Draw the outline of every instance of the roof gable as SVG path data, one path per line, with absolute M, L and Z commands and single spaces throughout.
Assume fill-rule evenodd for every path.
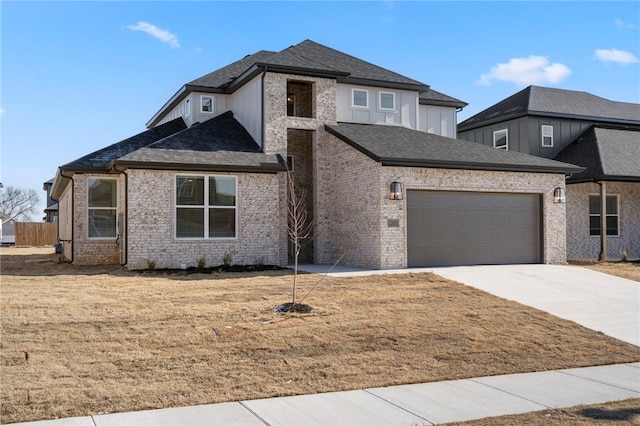
M 310 40 L 306 40 L 298 44 L 290 47 L 267 59 L 264 64 L 283 65 L 294 68 L 305 69 L 316 69 L 335 73 L 339 80 L 357 80 L 368 81 L 371 85 L 377 82 L 392 83 L 419 87 L 423 90 L 427 90 L 428 86 L 423 83 L 378 66 Z
M 567 180 L 574 183 L 588 181 L 603 180 L 640 181 L 640 133 L 640 129 L 619 128 L 592 126 L 578 138 L 559 153 L 556 159 L 560 161 L 564 161 L 579 165 L 587 169 L 582 172 L 572 176 Z
M 336 125 L 325 125 L 326 130 L 383 165 L 392 166 L 446 168 L 484 170 L 560 173 L 580 172 L 581 168 L 573 165 L 520 153 L 501 150 L 470 142 L 418 131 L 398 126 L 340 123 Z
M 612 101 L 586 92 L 533 86 L 529 86 L 521 91 L 505 99 L 460 123 L 458 127 L 458 131 L 465 131 L 491 124 L 505 121 L 527 115 L 539 115 L 569 118 L 601 122 L 640 124 L 640 104 L 628 103 Z

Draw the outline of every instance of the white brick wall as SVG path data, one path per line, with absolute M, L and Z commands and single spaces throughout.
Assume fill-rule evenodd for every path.
M 600 236 L 589 236 L 589 195 L 599 195 L 600 191 L 599 185 L 595 183 L 583 183 L 567 185 L 567 257 L 572 260 L 593 260 L 598 259 L 600 252 Z M 619 236 L 607 236 L 607 255 L 609 259 L 619 259 L 622 249 L 626 251 L 630 259 L 640 258 L 640 183 L 606 182 L 606 191 L 608 195 L 619 195 Z
M 279 242 L 281 236 L 280 221 L 277 213 L 280 208 L 279 189 L 279 176 L 275 174 L 255 174 L 243 173 L 229 174 L 237 177 L 237 205 L 238 211 L 237 238 L 232 240 L 184 240 L 175 238 L 175 206 L 174 199 L 175 175 L 180 174 L 201 174 L 190 172 L 142 170 L 128 170 L 129 199 L 128 204 L 128 269 L 147 269 L 147 259 L 153 260 L 158 268 L 179 268 L 183 263 L 189 267 L 196 266 L 198 257 L 206 256 L 207 266 L 216 266 L 222 264 L 226 252 L 233 253 L 233 264 L 282 264 Z
M 118 247 L 116 244 L 116 239 L 88 239 L 87 222 L 88 218 L 87 181 L 90 178 L 104 178 L 117 179 L 118 205 L 117 213 L 124 213 L 124 176 L 116 174 L 75 174 L 73 184 L 74 203 L 73 226 L 73 235 L 74 239 L 73 248 L 73 263 L 79 265 L 119 264 L 119 258 Z M 67 247 L 64 252 L 67 257 Z

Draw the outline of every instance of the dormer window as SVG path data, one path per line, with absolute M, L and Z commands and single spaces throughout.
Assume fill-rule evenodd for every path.
M 360 89 L 352 89 L 352 107 L 364 108 L 368 108 L 368 91 Z
M 212 113 L 213 111 L 213 97 L 211 96 L 201 96 L 201 112 L 204 113 Z
M 395 110 L 395 93 L 391 92 L 384 92 L 380 91 L 379 94 L 379 110 L 387 110 L 391 111 Z
M 494 131 L 493 134 L 493 147 L 496 148 L 501 149 L 508 150 L 508 130 L 506 129 L 500 129 L 502 130 Z

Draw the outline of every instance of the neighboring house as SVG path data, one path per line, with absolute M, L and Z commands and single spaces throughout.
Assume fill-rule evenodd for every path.
M 291 257 L 287 234 L 287 167 L 293 172 L 296 187 L 306 189 L 305 205 L 314 218 L 316 238 L 301 255 L 304 262 L 333 263 L 344 254 L 343 264 L 371 268 L 490 263 L 561 263 L 566 261 L 565 205 L 553 201 L 554 190 L 565 187 L 565 174 L 580 172 L 582 168 L 552 160 L 494 149 L 456 139 L 456 114 L 466 103 L 432 90 L 425 84 L 308 40 L 278 52 L 260 51 L 184 85 L 147 123 L 148 130 L 59 167 L 51 194 L 59 203 L 59 230 L 65 256 L 75 263 L 120 263 L 131 269 L 145 269 L 152 260 L 158 269 L 192 266 L 204 255 L 208 265 L 220 265 L 226 255 L 235 264 L 264 264 L 287 265 Z
M 505 150 L 525 153 L 582 166 L 586 170 L 567 176 L 567 255 L 569 259 L 595 259 L 620 258 L 623 250 L 631 258 L 640 258 L 640 104 L 615 102 L 584 92 L 531 86 L 458 124 L 458 138 Z M 602 221 L 606 222 L 606 239 L 601 235 Z M 601 207 L 601 200 L 605 200 L 605 208 Z
M 0 212 L 0 241 L 2 246 L 9 245 L 15 245 L 15 227 L 16 219 L 8 216 Z
M 47 192 L 47 196 L 46 199 L 47 205 L 44 211 L 45 213 L 44 222 L 58 222 L 58 203 L 51 198 L 51 192 L 54 180 L 55 179 L 51 179 L 43 183 L 43 190 Z

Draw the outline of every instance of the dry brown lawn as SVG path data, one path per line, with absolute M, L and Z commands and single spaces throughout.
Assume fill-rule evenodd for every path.
M 601 262 L 603 263 L 595 262 L 573 262 L 574 265 L 591 269 L 608 274 L 640 282 L 640 261 L 636 261 L 632 262 Z
M 536 310 L 427 273 L 344 278 L 326 277 L 304 302 L 314 307 L 310 314 L 273 314 L 273 307 L 289 300 L 292 278 L 288 270 L 263 273 L 177 274 L 126 272 L 116 267 L 84 268 L 58 263 L 52 250 L 0 249 L 2 280 L 0 286 L 1 329 L 0 334 L 1 398 L 0 421 L 4 423 L 321 392 L 533 371 L 640 361 L 640 348 Z M 320 279 L 315 275 L 302 275 L 298 294 L 303 295 Z
M 464 422 L 446 424 L 448 426 L 511 426 L 516 425 L 539 426 L 577 426 L 598 425 L 625 426 L 640 425 L 640 399 L 630 399 L 611 403 L 579 406 L 562 409 L 553 409 L 523 414 L 489 418 Z

